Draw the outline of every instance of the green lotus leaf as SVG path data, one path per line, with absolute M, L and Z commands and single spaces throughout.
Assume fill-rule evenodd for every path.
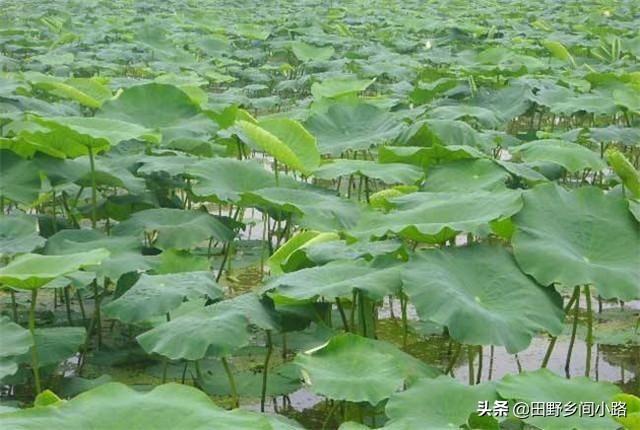
M 400 429 L 427 428 L 440 429 L 459 428 L 466 423 L 470 414 L 477 411 L 479 402 L 486 401 L 491 405 L 498 397 L 496 391 L 495 383 L 490 382 L 472 386 L 465 385 L 447 376 L 442 376 L 432 379 L 419 379 L 406 390 L 392 395 L 385 408 L 385 412 L 389 419 L 384 428 L 391 430 Z
M 57 365 L 63 361 L 74 356 L 78 351 L 79 347 L 83 344 L 86 338 L 86 331 L 84 327 L 50 327 L 48 328 L 37 328 L 35 331 L 35 342 L 37 346 L 38 360 L 38 364 L 40 368 Z M 30 363 L 31 357 L 31 352 L 28 352 L 16 358 L 23 363 Z
M 501 166 L 510 173 L 515 176 L 523 179 L 527 182 L 531 184 L 535 184 L 548 181 L 547 177 L 535 170 L 527 164 L 523 163 L 518 163 L 500 160 L 495 160 L 495 163 Z
M 419 191 L 419 187 L 412 185 L 399 185 L 391 188 L 387 188 L 372 194 L 369 198 L 369 205 L 373 208 L 388 212 L 394 208 L 393 199 L 397 197 Z
M 87 252 L 97 248 L 103 248 L 109 251 L 109 256 L 103 260 L 99 266 L 92 269 L 98 277 L 107 277 L 115 281 L 126 273 L 151 269 L 150 264 L 141 253 L 140 241 L 135 236 L 108 236 L 96 230 L 62 230 L 49 238 L 44 249 L 44 253 L 50 255 L 62 255 Z
M 0 149 L 0 196 L 13 201 L 29 205 L 38 198 L 41 187 L 41 181 L 38 169 L 33 163 L 20 157 L 10 150 Z
M 294 363 L 299 366 L 305 382 L 314 393 L 338 400 L 345 400 L 353 402 L 368 402 L 374 406 L 402 388 L 405 382 L 417 377 L 434 377 L 438 373 L 423 363 L 386 342 L 374 340 L 349 333 L 333 336 L 325 345 L 296 356 Z
M 4 379 L 5 377 L 9 377 L 16 374 L 19 369 L 19 365 L 15 357 L 2 357 L 0 360 L 0 380 Z M 0 405 L 0 414 L 4 412 L 2 408 L 5 406 Z
M 140 236 L 144 233 L 150 234 L 157 233 L 156 245 L 162 249 L 188 249 L 197 244 L 212 238 L 221 241 L 231 241 L 236 234 L 225 223 L 216 217 L 205 212 L 165 208 L 158 208 L 141 211 L 134 214 L 128 220 L 124 221 L 113 228 L 113 234 L 117 236 Z
M 594 285 L 602 297 L 630 300 L 640 297 L 640 255 L 637 251 L 640 246 L 640 227 L 627 208 L 627 202 L 619 197 L 606 195 L 596 187 L 582 187 L 572 191 L 567 191 L 557 185 L 549 184 L 538 186 L 524 194 L 524 207 L 514 218 L 516 229 L 512 240 L 515 257 L 523 271 L 544 285 L 559 283 L 568 287 L 589 284 Z
M 336 78 L 328 79 L 320 83 L 317 82 L 312 85 L 311 90 L 312 95 L 317 99 L 324 98 L 334 98 L 357 93 L 364 91 L 376 80 L 374 79 L 369 80 L 365 79 L 355 79 L 351 77 L 340 77 Z
M 489 191 L 506 189 L 506 181 L 510 176 L 508 172 L 492 161 L 487 159 L 478 159 L 474 160 L 459 160 L 448 163 L 435 166 L 428 171 L 424 187 L 424 191 L 435 191 L 439 192 L 452 191 L 464 192 L 476 190 L 487 190 Z
M 89 251 L 75 254 L 57 255 L 24 254 L 19 256 L 9 263 L 7 266 L 0 268 L 0 281 L 15 288 L 33 290 L 60 276 L 76 271 L 84 267 L 97 265 L 109 256 L 109 252 L 103 248 L 100 248 Z
M 198 430 L 210 429 L 213 423 L 220 428 L 269 430 L 273 428 L 268 419 L 258 414 L 245 411 L 227 411 L 215 405 L 207 395 L 199 390 L 185 385 L 172 383 L 159 386 L 148 392 L 136 391 L 120 383 L 107 383 L 83 393 L 68 401 L 45 406 L 39 406 L 10 413 L 0 414 L 0 427 L 26 430 L 46 428 L 53 430 L 81 430 L 89 428 L 96 430 L 119 430 L 140 429 L 171 430 L 179 428 Z
M 416 254 L 404 268 L 402 275 L 403 290 L 408 294 L 421 319 L 432 321 L 448 327 L 451 337 L 461 343 L 476 345 L 503 345 L 509 353 L 516 353 L 528 347 L 533 336 L 542 331 L 557 335 L 562 331 L 563 315 L 561 296 L 553 289 L 540 286 L 521 272 L 512 256 L 501 245 L 482 245 L 426 251 Z
M 315 46 L 307 44 L 303 42 L 294 42 L 291 46 L 294 54 L 299 60 L 303 62 L 316 61 L 325 61 L 329 59 L 334 54 L 335 50 L 332 46 L 320 47 Z
M 414 184 L 420 180 L 423 176 L 422 170 L 410 165 L 398 163 L 392 163 L 382 164 L 367 160 L 357 160 L 339 159 L 329 163 L 325 164 L 321 166 L 313 173 L 315 177 L 322 179 L 335 179 L 341 176 L 346 176 L 356 174 L 379 180 L 388 184 Z
M 184 91 L 172 85 L 155 83 L 149 83 L 126 88 L 116 99 L 105 102 L 96 116 L 140 125 L 147 128 L 154 129 L 175 125 L 198 114 L 199 108 Z
M 351 296 L 354 290 L 360 291 L 372 299 L 378 300 L 389 294 L 394 294 L 400 290 L 400 273 L 398 267 L 393 267 L 381 269 L 375 268 L 365 262 L 352 260 L 331 262 L 322 266 L 308 268 L 285 274 L 272 280 L 265 286 L 266 290 L 274 289 L 280 295 L 294 299 L 305 299 L 323 297 L 330 301 L 338 297 Z
M 568 62 L 573 66 L 576 67 L 576 63 L 573 57 L 569 52 L 567 48 L 561 43 L 557 41 L 549 40 L 544 40 L 542 43 L 543 46 L 548 49 L 553 56 L 561 60 Z
M 331 103 L 325 112 L 314 112 L 305 123 L 306 128 L 317 138 L 320 153 L 337 156 L 348 150 L 366 150 L 373 146 L 381 144 L 396 138 L 404 127 L 392 114 L 373 105 L 360 102 L 356 103 L 344 102 Z
M 561 402 L 564 406 L 570 401 L 580 409 L 580 402 L 592 402 L 597 405 L 604 401 L 608 406 L 615 394 L 620 393 L 620 389 L 612 383 L 606 382 L 597 382 L 585 377 L 575 377 L 568 379 L 555 374 L 547 369 L 542 368 L 532 372 L 525 372 L 515 375 L 506 375 L 497 385 L 497 390 L 502 398 L 528 402 Z M 546 416 L 533 416 L 523 419 L 528 424 L 549 430 L 582 429 L 604 430 L 609 429 L 616 429 L 620 426 L 607 414 L 603 418 L 596 414 L 592 417 L 577 413 L 567 416 L 561 414 L 557 417 L 552 415 Z
M 597 142 L 618 142 L 624 145 L 629 146 L 636 145 L 640 140 L 640 129 L 629 127 L 622 127 L 615 125 L 610 125 L 610 126 L 598 128 L 590 128 L 589 131 L 591 138 Z
M 236 310 L 228 307 L 220 307 L 215 304 L 182 315 L 158 326 L 136 337 L 138 342 L 147 353 L 156 353 L 173 360 L 181 359 L 190 360 L 200 360 L 206 355 L 210 355 L 222 357 L 230 355 L 236 350 L 249 343 L 248 319 Z
M 159 142 L 161 136 L 149 129 L 136 124 L 114 119 L 90 117 L 47 117 L 49 118 L 37 119 L 39 123 L 48 127 L 53 130 L 58 130 L 60 126 L 68 129 L 79 135 L 78 140 L 82 137 L 86 136 L 97 141 L 89 146 L 102 146 L 102 141 L 106 141 L 111 145 L 115 145 L 122 141 L 134 139 L 145 140 L 154 143 Z
M 31 216 L 25 215 L 14 215 L 12 216 L 4 216 L 0 218 L 0 255 L 8 255 L 29 252 L 45 244 L 45 239 L 38 234 L 37 225 L 37 220 Z
M 495 192 L 479 190 L 471 192 L 444 192 L 440 193 L 430 192 L 411 193 L 391 200 L 396 209 L 386 214 L 378 212 L 365 213 L 358 224 L 350 233 L 358 237 L 382 237 L 390 233 L 418 241 L 438 243 L 453 237 L 459 232 L 485 235 L 489 233 L 488 225 L 492 221 L 511 216 L 520 210 L 522 203 L 519 192 L 510 190 Z
M 143 321 L 156 316 L 164 315 L 180 306 L 185 299 L 193 299 L 205 297 L 215 300 L 221 298 L 223 294 L 220 288 L 212 278 L 211 272 L 204 272 L 200 271 L 160 275 L 149 275 L 143 274 L 137 282 L 121 296 L 114 301 L 104 306 L 104 312 L 107 317 L 115 318 L 127 323 Z
M 297 367 L 291 363 L 286 363 L 270 369 L 269 368 L 266 395 L 272 397 L 287 395 L 302 388 L 299 373 Z M 202 386 L 203 390 L 210 394 L 219 395 L 232 395 L 227 376 L 221 364 L 213 368 L 202 368 L 203 379 L 199 382 Z M 257 398 L 261 396 L 263 374 L 254 370 L 234 371 L 234 378 L 238 395 L 242 397 Z
M 280 327 L 271 309 L 256 295 L 252 293 L 247 293 L 228 300 L 224 300 L 203 308 L 188 311 L 167 322 L 161 324 L 137 337 L 137 341 L 147 353 L 156 353 L 172 359 L 200 360 L 206 355 L 224 357 L 230 355 L 239 348 L 247 345 L 250 339 L 249 334 L 249 328 L 251 324 L 266 330 L 278 331 Z
M 174 177 L 187 175 L 187 169 L 200 159 L 189 155 L 170 153 L 165 154 L 140 157 L 137 161 L 142 164 L 135 173 L 150 176 L 154 174 L 159 174 L 164 173 Z
M 640 173 L 622 153 L 617 150 L 608 149 L 606 153 L 606 160 L 613 170 L 622 180 L 623 185 L 628 189 L 632 196 L 636 198 L 640 198 Z
M 444 163 L 464 159 L 472 159 L 485 158 L 485 155 L 477 149 L 469 146 L 455 145 L 445 146 L 438 144 L 429 147 L 409 146 L 384 146 L 379 149 L 379 163 L 405 163 L 415 165 L 420 167 L 426 169 L 435 164 Z
M 581 145 L 559 140 L 548 139 L 529 142 L 512 149 L 514 156 L 519 157 L 526 162 L 553 162 L 563 167 L 572 173 L 588 169 L 599 171 L 604 169 L 607 165 L 600 158 L 598 154 Z
M 257 160 L 240 160 L 228 158 L 215 158 L 197 162 L 187 168 L 187 173 L 198 180 L 192 186 L 192 190 L 197 196 L 206 197 L 214 197 L 219 200 L 235 202 L 239 201 L 243 193 L 259 190 L 265 188 L 276 187 L 276 182 L 273 173 L 268 171 Z M 278 184 L 282 187 L 295 186 L 295 182 L 289 176 L 280 175 Z
M 349 260 L 364 259 L 369 261 L 377 257 L 403 253 L 403 246 L 402 242 L 394 240 L 375 241 L 369 242 L 361 241 L 353 243 L 348 243 L 342 240 L 338 241 L 333 241 L 321 242 L 321 241 L 309 243 L 304 247 L 299 250 L 299 252 L 304 252 L 306 257 L 315 264 L 320 265 L 337 260 Z
M 276 251 L 267 261 L 273 275 L 278 275 L 283 273 L 283 267 L 295 252 L 308 245 L 311 243 L 317 243 L 327 241 L 338 240 L 339 236 L 335 233 L 322 233 L 310 230 L 306 230 L 298 233 L 278 248 Z
M 480 106 L 465 105 L 454 105 L 440 106 L 433 109 L 428 112 L 430 118 L 445 120 L 456 120 L 463 119 L 468 117 L 473 118 L 479 122 L 483 127 L 492 128 L 496 128 L 501 125 L 502 121 L 494 111 Z
M 266 188 L 247 193 L 243 197 L 242 204 L 293 214 L 299 225 L 308 228 L 323 231 L 343 230 L 353 227 L 356 223 L 362 211 L 360 207 L 351 200 L 343 199 L 322 189 L 308 187 L 304 189 L 276 188 Z
M 56 96 L 76 101 L 85 106 L 96 109 L 100 107 L 104 101 L 108 100 L 112 95 L 108 87 L 104 85 L 95 78 L 70 78 L 63 81 L 44 75 L 36 75 L 30 73 L 26 76 L 30 83 L 37 88 L 47 91 Z
M 2 340 L 2 348 L 0 351 L 0 358 L 4 359 L 4 358 L 23 354 L 30 350 L 33 343 L 29 331 L 23 328 L 19 325 L 11 321 L 8 317 L 2 316 L 0 319 L 0 337 Z
M 284 118 L 262 120 L 257 124 L 242 120 L 237 122 L 242 131 L 242 135 L 247 141 L 270 154 L 277 160 L 291 168 L 308 175 L 320 164 L 320 155 L 317 148 L 315 139 L 299 122 Z
M 640 429 L 640 398 L 630 394 L 621 393 L 614 396 L 613 401 L 622 402 L 626 405 L 626 413 L 624 417 L 613 417 L 617 422 L 623 425 L 625 429 L 634 430 Z
M 417 146 L 428 147 L 437 145 L 446 146 L 452 145 L 470 147 L 480 150 L 485 150 L 490 149 L 489 144 L 485 138 L 468 124 L 462 121 L 438 119 L 430 119 L 416 122 L 410 127 L 398 138 L 398 142 L 407 146 Z

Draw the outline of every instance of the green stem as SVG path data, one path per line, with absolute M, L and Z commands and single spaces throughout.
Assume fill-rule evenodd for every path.
M 478 345 L 478 369 L 476 379 L 476 384 L 480 384 L 482 378 L 483 358 L 483 349 L 482 345 Z
M 31 334 L 33 344 L 31 350 L 31 364 L 34 376 L 36 394 L 39 394 L 41 391 L 41 387 L 38 358 L 36 337 L 35 334 L 35 312 L 37 296 L 38 291 L 35 288 L 32 292 L 32 295 L 30 308 L 28 326 L 29 324 L 29 330 Z
M 69 291 L 69 286 L 65 287 L 64 286 L 63 292 L 68 323 L 71 327 L 73 324 L 71 316 L 70 298 Z
M 565 373 L 568 379 L 570 373 L 570 364 L 572 352 L 574 346 L 577 329 L 579 312 L 579 301 L 577 298 L 575 302 L 574 313 L 574 318 L 572 326 L 572 332 L 565 363 Z M 580 289 L 579 285 L 574 288 L 574 294 L 579 298 Z
M 17 305 L 15 297 L 15 293 L 13 289 L 9 289 L 11 298 L 12 309 L 13 319 L 15 323 L 18 323 L 18 318 Z
M 401 314 L 403 329 L 403 347 L 406 348 L 407 346 L 408 331 L 408 327 L 407 308 L 408 298 L 405 294 L 401 292 Z
M 458 360 L 460 354 L 462 349 L 462 345 L 458 343 L 456 343 L 456 348 L 454 353 L 451 358 L 447 367 L 444 373 L 446 374 L 450 374 L 451 372 L 452 376 L 453 376 L 452 372 L 453 368 Z
M 585 376 L 589 377 L 590 373 L 591 363 L 592 348 L 593 342 L 593 329 L 592 308 L 591 295 L 589 286 L 585 284 L 584 292 L 586 300 L 587 322 L 586 352 Z
M 221 359 L 223 366 L 228 378 L 231 391 L 233 404 L 233 408 L 239 408 L 239 401 L 236 387 L 235 380 L 225 357 L 222 357 Z
M 541 367 L 546 368 L 548 364 L 551 355 L 557 341 L 557 336 L 553 336 L 551 340 L 548 347 L 542 362 Z M 564 309 L 564 313 L 567 314 L 575 302 L 578 298 L 574 291 L 571 297 Z
M 344 329 L 346 332 L 350 332 L 349 327 L 345 313 L 342 305 L 340 300 L 337 296 L 335 299 L 337 307 L 341 317 L 343 324 Z
M 96 229 L 97 221 L 97 193 L 95 171 L 95 164 L 92 146 L 88 146 L 88 153 L 90 161 L 91 186 L 92 186 L 91 196 L 92 204 L 92 228 Z
M 474 372 L 474 367 L 473 365 L 475 356 L 474 347 L 470 345 L 467 347 L 468 359 L 468 377 L 469 385 L 474 385 L 475 381 Z
M 270 330 L 266 330 L 266 340 L 267 352 L 264 363 L 263 368 L 262 388 L 261 395 L 261 412 L 265 412 L 265 405 L 267 386 L 268 372 L 269 362 L 272 354 L 273 348 Z

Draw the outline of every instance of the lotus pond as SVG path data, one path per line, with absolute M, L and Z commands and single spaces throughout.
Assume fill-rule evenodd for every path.
M 4 1 L 0 11 L 0 427 L 4 430 L 291 429 L 640 429 L 640 163 L 640 3 L 634 0 L 563 1 L 318 1 L 116 0 Z

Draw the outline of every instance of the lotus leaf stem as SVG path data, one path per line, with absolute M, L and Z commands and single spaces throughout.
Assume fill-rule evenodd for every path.
M 262 381 L 261 402 L 261 412 L 265 412 L 265 404 L 267 387 L 267 383 L 269 363 L 272 354 L 273 348 L 271 334 L 270 330 L 266 330 L 266 341 L 267 351 L 263 367 Z
M 39 369 L 39 365 L 37 347 L 37 342 L 35 332 L 35 313 L 38 290 L 33 288 L 30 307 L 28 324 L 32 339 L 33 344 L 31 348 L 31 364 L 34 376 L 35 390 L 38 395 L 41 391 L 41 383 Z
M 580 300 L 576 299 L 574 309 L 574 317 L 572 325 L 572 332 L 565 363 L 565 373 L 568 379 L 569 378 L 570 372 L 570 365 L 571 357 L 575 341 L 577 329 L 579 312 L 579 301 Z M 580 289 L 579 285 L 574 288 L 574 294 L 579 298 Z
M 221 357 L 221 361 L 228 378 L 231 391 L 233 408 L 239 408 L 239 400 L 237 392 L 235 380 L 231 371 L 228 363 L 225 357 Z
M 586 301 L 587 323 L 586 351 L 585 376 L 589 377 L 590 373 L 592 355 L 593 335 L 593 326 L 592 305 L 592 301 L 590 289 L 589 285 L 584 285 L 584 292 Z

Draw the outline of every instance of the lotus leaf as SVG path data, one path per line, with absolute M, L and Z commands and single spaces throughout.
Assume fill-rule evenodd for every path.
M 516 229 L 513 238 L 514 254 L 521 268 L 543 285 L 558 283 L 570 287 L 588 284 L 594 285 L 602 297 L 628 300 L 640 297 L 640 255 L 637 251 L 640 246 L 640 227 L 628 210 L 626 201 L 619 197 L 606 195 L 596 187 L 582 187 L 572 191 L 567 191 L 557 185 L 548 184 L 538 186 L 524 194 L 524 207 L 514 218 Z
M 562 331 L 563 314 L 561 296 L 552 289 L 540 286 L 521 272 L 512 256 L 502 246 L 481 244 L 460 248 L 448 248 L 441 250 L 430 250 L 419 253 L 405 267 L 402 273 L 403 290 L 408 294 L 420 317 L 448 327 L 450 335 L 459 342 L 476 345 L 502 345 L 511 353 L 516 353 L 526 348 L 535 334 L 543 330 L 555 335 Z

